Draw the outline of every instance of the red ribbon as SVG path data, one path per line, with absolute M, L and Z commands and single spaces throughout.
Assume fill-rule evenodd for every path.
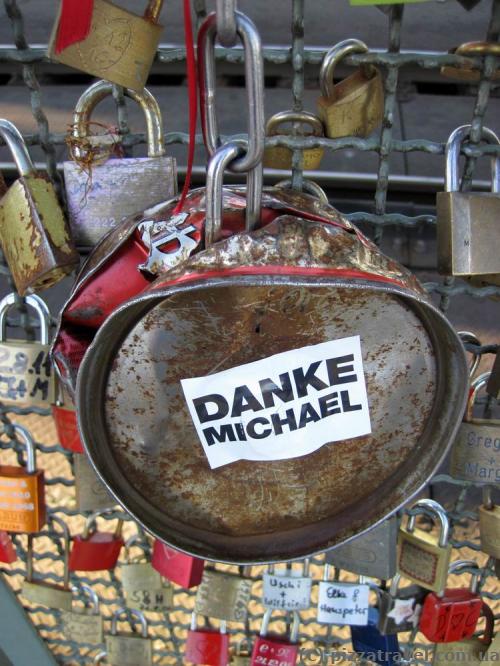
M 55 45 L 55 53 L 58 54 L 65 49 L 72 45 L 85 39 L 88 35 L 90 31 L 92 20 L 94 0 L 62 0 L 57 35 Z

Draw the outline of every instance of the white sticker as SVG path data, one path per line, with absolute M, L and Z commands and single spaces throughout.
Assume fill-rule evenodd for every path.
M 326 443 L 353 438 L 371 433 L 371 428 L 359 335 L 279 353 L 269 357 L 207 376 L 180 380 L 195 427 L 212 469 L 241 459 L 264 461 L 294 458 L 313 452 Z
M 307 610 L 310 606 L 310 600 L 312 579 L 308 577 L 298 576 L 275 575 L 266 573 L 263 576 L 263 592 L 262 603 L 267 608 L 290 611 Z
M 364 626 L 368 624 L 369 591 L 369 586 L 365 584 L 359 584 L 321 581 L 319 584 L 319 596 L 317 618 L 318 622 L 329 624 Z
M 421 604 L 415 604 L 415 598 L 405 599 L 394 599 L 394 608 L 386 615 L 393 620 L 397 626 L 405 621 L 410 623 L 415 627 L 417 626 L 420 616 L 421 608 Z

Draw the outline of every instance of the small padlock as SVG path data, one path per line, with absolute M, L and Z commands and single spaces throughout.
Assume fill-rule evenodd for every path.
M 301 132 L 296 134 L 303 137 L 312 136 L 320 137 L 324 136 L 323 124 L 319 118 L 310 112 L 302 111 L 283 111 L 272 116 L 268 121 L 266 127 L 266 135 L 269 137 L 281 134 L 296 136 L 295 132 L 289 129 L 283 131 L 282 126 L 287 123 L 300 123 L 301 127 L 305 125 L 310 127 L 313 131 L 307 133 Z M 283 169 L 288 170 L 292 168 L 292 161 L 293 153 L 292 149 L 282 146 L 267 147 L 264 152 L 263 165 L 266 168 Z M 316 148 L 307 148 L 302 150 L 302 170 L 314 170 L 319 168 L 324 152 L 324 148 L 318 147 Z
M 500 243 L 500 228 L 497 222 L 500 215 L 500 157 L 492 156 L 492 192 L 461 192 L 459 178 L 459 159 L 461 147 L 471 132 L 471 125 L 465 125 L 454 130 L 447 141 L 445 152 L 446 163 L 445 192 L 438 192 L 436 196 L 438 271 L 446 275 L 465 276 L 500 274 L 500 254 L 497 250 Z M 484 127 L 482 131 L 482 139 L 491 144 L 499 144 L 500 140 L 492 130 Z
M 472 636 L 474 632 L 484 603 L 477 591 L 478 587 L 479 568 L 476 562 L 469 560 L 461 560 L 452 563 L 449 569 L 449 573 L 459 573 L 467 567 L 474 568 L 478 572 L 473 574 L 470 588 L 445 588 L 441 593 L 430 592 L 426 597 L 422 609 L 419 626 L 420 630 L 429 641 L 437 643 L 446 643 L 458 641 Z
M 432 665 L 438 666 L 444 663 L 477 664 L 483 664 L 488 662 L 486 651 L 493 653 L 495 648 L 488 650 L 491 643 L 494 626 L 494 616 L 488 605 L 484 604 L 481 613 L 486 617 L 486 623 L 483 638 L 476 636 L 458 641 L 447 643 L 435 643 Z M 495 657 L 495 664 L 498 664 L 498 651 Z
M 389 634 L 385 635 L 381 633 L 378 627 L 379 623 L 379 612 L 377 608 L 370 607 L 368 613 L 368 623 L 364 626 L 350 626 L 352 646 L 353 651 L 359 655 L 362 660 L 366 660 L 384 666 L 395 666 L 401 663 L 402 655 L 399 646 L 398 638 L 396 634 Z
M 125 88 L 124 93 L 139 104 L 144 113 L 147 126 L 147 143 L 148 157 L 112 158 L 101 164 L 92 164 L 82 167 L 78 161 L 67 161 L 63 163 L 70 224 L 75 241 L 79 246 L 88 247 L 94 246 L 101 238 L 125 218 L 137 212 L 146 210 L 153 205 L 173 198 L 177 191 L 176 159 L 165 155 L 162 115 L 157 101 L 146 88 L 141 94 Z M 85 161 L 86 151 L 83 144 L 88 134 L 88 126 L 92 112 L 101 100 L 112 94 L 113 86 L 107 81 L 98 81 L 88 88 L 79 99 L 75 107 L 72 138 L 75 145 L 73 152 L 76 158 Z
M 409 517 L 407 527 L 400 526 L 398 537 L 398 571 L 402 575 L 426 589 L 441 592 L 445 586 L 451 554 L 451 546 L 449 542 L 449 522 L 446 512 L 441 505 L 433 500 L 424 499 L 416 502 L 411 508 L 412 513 Z M 440 529 L 438 538 L 419 528 L 415 528 L 416 513 L 423 513 L 438 520 Z
M 497 559 L 500 559 L 500 506 L 494 504 L 491 495 L 491 487 L 487 486 L 483 488 L 483 504 L 479 509 L 479 523 L 481 550 Z
M 64 390 L 60 382 L 56 382 L 56 391 L 57 395 L 56 402 L 51 407 L 54 421 L 59 442 L 63 448 L 72 452 L 82 454 L 84 450 L 78 430 L 76 411 L 73 402 Z
M 23 597 L 32 603 L 44 605 L 50 608 L 65 610 L 71 610 L 72 604 L 72 592 L 70 587 L 69 576 L 68 557 L 70 540 L 68 528 L 62 519 L 52 515 L 48 519 L 49 524 L 53 523 L 58 525 L 62 528 L 64 553 L 63 560 L 64 565 L 63 586 L 52 584 L 41 581 L 35 581 L 33 577 L 33 542 L 36 537 L 32 534 L 28 534 L 26 572 L 26 579 L 23 583 L 22 590 Z
M 201 582 L 197 590 L 195 604 L 195 612 L 199 615 L 208 616 L 222 620 L 229 621 L 243 622 L 247 619 L 248 605 L 250 599 L 252 580 L 231 574 L 218 571 L 205 569 Z
M 121 534 L 123 521 L 119 519 L 114 533 L 100 532 L 95 529 L 91 532 L 91 530 L 97 518 L 113 510 L 94 511 L 86 520 L 83 534 L 73 537 L 73 544 L 69 560 L 69 567 L 70 571 L 97 571 L 113 569 L 116 565 L 121 549 L 124 544 Z
M 204 628 L 200 629 L 197 628 L 197 613 L 193 612 L 191 618 L 191 625 L 186 639 L 185 648 L 185 661 L 194 664 L 202 664 L 208 666 L 226 666 L 229 661 L 229 637 L 226 631 L 226 623 L 223 619 L 220 623 L 220 631 L 213 629 Z
M 125 554 L 126 562 L 121 566 L 122 584 L 127 607 L 156 612 L 168 610 L 172 607 L 173 597 L 173 587 L 164 583 L 160 574 L 152 567 L 151 562 L 147 559 L 150 552 L 149 544 L 140 541 L 138 535 L 133 535 L 125 544 Z M 139 546 L 143 551 L 143 557 L 139 556 L 139 560 L 146 557 L 146 561 L 140 561 L 130 558 L 130 548 L 134 545 Z
M 105 0 L 93 0 L 88 11 L 89 3 L 68 3 L 65 8 L 63 0 L 49 43 L 48 56 L 53 60 L 88 73 L 99 78 L 104 78 L 118 85 L 141 91 L 145 84 L 156 53 L 163 28 L 158 22 L 163 0 L 149 0 L 143 17 L 121 8 Z M 87 22 L 91 26 L 79 41 L 67 43 L 64 39 L 63 29 L 68 22 L 78 25 Z
M 288 611 L 294 611 L 307 610 L 311 605 L 310 600 L 312 584 L 312 580 L 309 574 L 310 563 L 310 559 L 305 559 L 302 564 L 301 570 L 297 570 L 292 568 L 277 573 L 274 564 L 269 565 L 267 572 L 263 574 L 262 604 L 266 608 Z
M 74 270 L 79 265 L 79 256 L 71 238 L 69 228 L 59 203 L 53 186 L 48 177 L 37 172 L 33 164 L 22 136 L 14 125 L 5 119 L 0 119 L 0 132 L 11 152 L 20 176 L 11 186 L 0 200 L 0 242 L 17 290 L 22 297 L 28 289 L 37 290 L 45 289 L 57 283 Z
M 396 560 L 398 525 L 398 518 L 394 515 L 363 534 L 351 540 L 346 544 L 325 552 L 325 561 L 339 568 L 361 575 L 384 580 L 392 578 L 396 572 Z
M 26 448 L 27 458 L 26 467 L 0 465 L 0 529 L 10 532 L 23 533 L 34 533 L 41 530 L 46 521 L 46 513 L 44 483 L 44 471 L 36 469 L 36 449 L 35 444 L 28 430 L 21 426 L 14 423 L 13 428 L 16 434 L 20 435 Z
M 96 474 L 88 459 L 86 454 L 81 454 L 75 453 L 73 457 L 74 466 L 76 506 L 79 512 L 88 511 L 95 511 L 102 510 L 116 505 L 116 500 L 112 497 L 103 483 Z
M 250 640 L 247 637 L 237 642 L 234 653 L 231 657 L 230 664 L 232 666 L 250 666 L 251 660 L 251 648 L 252 648 Z
M 378 627 L 381 634 L 392 634 L 409 631 L 413 631 L 418 625 L 423 602 L 428 592 L 417 585 L 411 585 L 400 590 L 399 586 L 401 575 L 396 573 L 391 582 L 389 590 L 380 590 L 379 595 L 379 622 Z
M 156 539 L 153 546 L 152 560 L 151 562 L 154 569 L 158 571 L 164 578 L 185 588 L 190 588 L 199 585 L 203 577 L 204 565 L 204 560 L 192 556 L 174 549 Z
M 349 136 L 367 137 L 382 123 L 384 110 L 384 95 L 381 75 L 379 69 L 372 65 L 362 65 L 356 72 L 334 85 L 334 70 L 343 57 L 355 53 L 368 53 L 368 47 L 362 41 L 355 39 L 347 39 L 332 47 L 325 56 L 321 66 L 320 75 L 320 83 L 321 95 L 317 102 L 318 114 L 326 129 L 326 136 L 330 138 L 337 138 Z
M 0 562 L 10 564 L 17 560 L 17 554 L 14 545 L 10 536 L 6 531 L 0 529 Z
M 479 41 L 475 42 L 467 42 L 458 47 L 452 49 L 448 52 L 455 55 L 472 57 L 485 56 L 500 56 L 500 44 L 493 42 L 484 42 Z M 440 72 L 444 77 L 471 82 L 480 82 L 481 71 L 466 65 L 461 66 L 445 65 L 441 67 Z M 500 68 L 498 68 L 493 75 L 492 80 L 496 80 L 500 79 Z M 463 0 L 458 1 L 463 2 Z
M 342 582 L 338 580 L 339 572 L 335 567 L 334 581 L 330 581 L 330 566 L 327 562 L 324 566 L 323 580 L 319 582 L 317 614 L 317 622 L 325 624 L 350 625 L 358 625 L 363 626 L 367 625 L 369 608 L 369 585 L 365 583 Z
M 49 353 L 50 313 L 44 301 L 38 296 L 33 294 L 25 297 L 25 303 L 36 311 L 40 324 L 40 341 L 6 340 L 7 316 L 8 310 L 17 303 L 17 296 L 13 293 L 5 296 L 0 302 L 0 400 L 6 404 L 48 406 L 55 401 L 55 376 Z
M 61 616 L 64 638 L 80 643 L 87 643 L 95 646 L 103 642 L 103 626 L 99 608 L 99 599 L 95 591 L 88 585 L 81 583 L 80 588 L 74 587 L 72 589 L 73 593 L 78 593 L 80 590 L 86 594 L 90 601 L 92 609 L 90 613 L 85 612 L 76 612 L 72 609 L 69 611 L 62 611 Z
M 147 621 L 143 613 L 137 609 L 121 608 L 112 615 L 111 630 L 111 634 L 105 635 L 106 643 L 107 661 L 114 666 L 149 666 L 152 662 L 152 642 L 148 635 L 148 626 Z M 127 614 L 127 616 L 135 616 L 140 623 L 142 628 L 141 635 L 133 634 L 118 634 L 117 628 L 118 618 L 123 614 Z
M 292 612 L 292 626 L 289 639 L 285 636 L 270 634 L 267 633 L 269 623 L 273 609 L 267 609 L 264 613 L 259 635 L 256 639 L 252 652 L 250 666 L 272 666 L 277 663 L 281 666 L 293 666 L 296 664 L 299 652 L 299 647 L 298 639 L 300 624 L 300 618 L 297 612 Z
M 475 401 L 480 390 L 486 386 L 490 373 L 483 373 L 472 382 L 465 414 L 452 447 L 450 465 L 450 473 L 452 477 L 462 480 L 471 481 L 477 484 L 493 484 L 500 482 L 500 420 L 479 418 L 473 417 L 473 410 Z

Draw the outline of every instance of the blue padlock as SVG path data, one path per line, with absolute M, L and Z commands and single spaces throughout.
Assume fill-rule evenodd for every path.
M 397 634 L 386 635 L 382 635 L 378 628 L 379 616 L 379 612 L 377 608 L 369 608 L 368 615 L 368 624 L 365 626 L 350 626 L 353 650 L 364 659 L 373 662 L 382 666 L 400 666 L 402 655 L 400 651 Z

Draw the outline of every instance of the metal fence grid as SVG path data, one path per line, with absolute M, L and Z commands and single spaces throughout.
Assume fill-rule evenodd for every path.
M 500 146 L 479 146 L 484 116 L 492 90 L 497 62 L 494 56 L 468 58 L 444 53 L 400 52 L 404 5 L 391 5 L 386 11 L 388 26 L 388 49 L 346 58 L 348 65 L 367 63 L 379 66 L 385 75 L 385 104 L 383 124 L 379 134 L 367 139 L 354 138 L 330 139 L 323 138 L 273 137 L 266 145 L 282 145 L 295 149 L 292 176 L 293 187 L 301 188 L 300 148 L 321 146 L 332 152 L 349 148 L 355 151 L 372 151 L 378 155 L 377 179 L 372 212 L 357 212 L 347 215 L 352 222 L 368 224 L 377 243 L 381 241 L 386 227 L 418 228 L 436 223 L 434 215 L 411 216 L 386 212 L 389 177 L 389 158 L 394 151 L 405 154 L 416 151 L 434 155 L 444 155 L 444 143 L 419 139 L 397 140 L 393 139 L 393 120 L 396 109 L 400 69 L 410 65 L 425 69 L 438 69 L 442 66 L 469 63 L 480 72 L 472 116 L 462 121 L 472 125 L 470 141 L 462 151 L 466 156 L 462 189 L 470 188 L 476 160 L 483 155 L 500 155 Z M 49 411 L 0 405 L 2 464 L 20 460 L 21 448 L 11 424 L 17 421 L 28 426 L 35 437 L 40 467 L 46 469 L 47 501 L 49 512 L 64 516 L 73 535 L 82 530 L 84 516 L 74 510 L 72 455 L 58 444 Z M 0 62 L 21 64 L 24 83 L 30 91 L 31 107 L 39 131 L 25 137 L 28 145 L 40 145 L 45 155 L 48 174 L 64 196 L 54 148 L 64 144 L 65 135 L 51 133 L 43 102 L 43 89 L 37 77 L 37 66 L 45 57 L 45 47 L 30 47 L 24 35 L 22 11 L 15 0 L 3 0 L 11 24 L 15 49 L 0 46 Z M 446 475 L 439 475 L 428 490 L 438 496 L 443 493 L 453 530 L 454 559 L 472 555 L 482 566 L 481 586 L 484 596 L 497 612 L 500 593 L 494 569 L 494 560 L 480 553 L 476 511 L 469 508 L 477 502 L 478 493 L 473 484 L 457 481 Z M 175 586 L 174 605 L 169 613 L 147 613 L 151 635 L 154 639 L 154 662 L 160 664 L 180 664 L 195 593 Z M 325 50 L 304 47 L 304 0 L 292 0 L 291 48 L 264 48 L 264 63 L 293 64 L 293 111 L 303 110 L 304 65 L 320 66 Z M 320 558 L 314 558 L 311 569 L 313 579 L 313 610 L 301 613 L 300 641 L 303 645 L 302 663 L 330 663 L 316 649 L 335 645 L 349 647 L 349 633 L 344 629 L 316 624 L 314 604 L 317 599 L 317 583 L 323 572 Z M 24 603 L 40 632 L 61 664 L 89 664 L 102 646 L 72 643 L 61 634 L 60 612 Z M 72 575 L 72 584 L 90 583 L 100 596 L 102 616 L 107 620 L 123 602 L 119 566 L 116 571 L 102 572 L 94 576 Z M 219 568 L 250 576 L 254 580 L 248 620 L 245 624 L 229 623 L 228 630 L 235 643 L 245 636 L 251 638 L 259 628 L 263 612 L 260 600 L 262 567 L 241 568 L 215 565 Z M 49 539 L 38 539 L 35 557 L 38 579 L 56 583 L 62 583 L 61 545 L 56 533 L 45 527 L 42 533 Z M 465 282 L 446 278 L 425 285 L 439 300 L 440 307 L 445 313 L 453 297 L 465 295 L 481 299 L 500 296 L 500 287 L 477 287 Z M 25 574 L 26 536 L 16 536 L 14 540 L 20 559 L 11 566 L 2 564 L 2 569 L 16 593 Z M 145 142 L 144 134 L 130 134 L 124 100 L 119 88 L 115 87 L 114 96 L 118 113 L 118 125 L 125 145 L 128 149 Z M 485 36 L 486 41 L 498 41 L 500 30 L 500 1 L 493 0 L 491 17 Z M 182 46 L 159 49 L 156 60 L 166 64 L 184 60 L 186 52 Z M 13 323 L 29 336 L 33 331 L 23 300 L 18 298 L 19 317 Z M 238 64 L 243 62 L 242 50 L 217 48 L 216 58 Z M 176 131 L 165 134 L 166 144 L 187 144 L 187 135 Z M 420 634 L 411 637 L 406 633 L 406 656 L 410 657 L 412 647 L 425 645 Z M 206 14 L 205 0 L 193 0 L 198 26 Z M 287 618 L 276 613 L 272 630 L 285 631 Z M 429 661 L 429 652 L 413 655 L 416 662 Z M 135 532 L 136 526 L 129 520 L 124 528 L 126 536 Z M 351 580 L 353 576 L 343 572 L 341 578 Z M 7 267 L 3 265 L 2 271 L 9 280 Z M 197 144 L 202 144 L 202 137 L 197 135 Z M 109 631 L 109 622 L 105 622 L 105 631 Z M 484 352 L 495 351 L 491 345 Z M 126 623 L 119 628 L 126 630 Z

